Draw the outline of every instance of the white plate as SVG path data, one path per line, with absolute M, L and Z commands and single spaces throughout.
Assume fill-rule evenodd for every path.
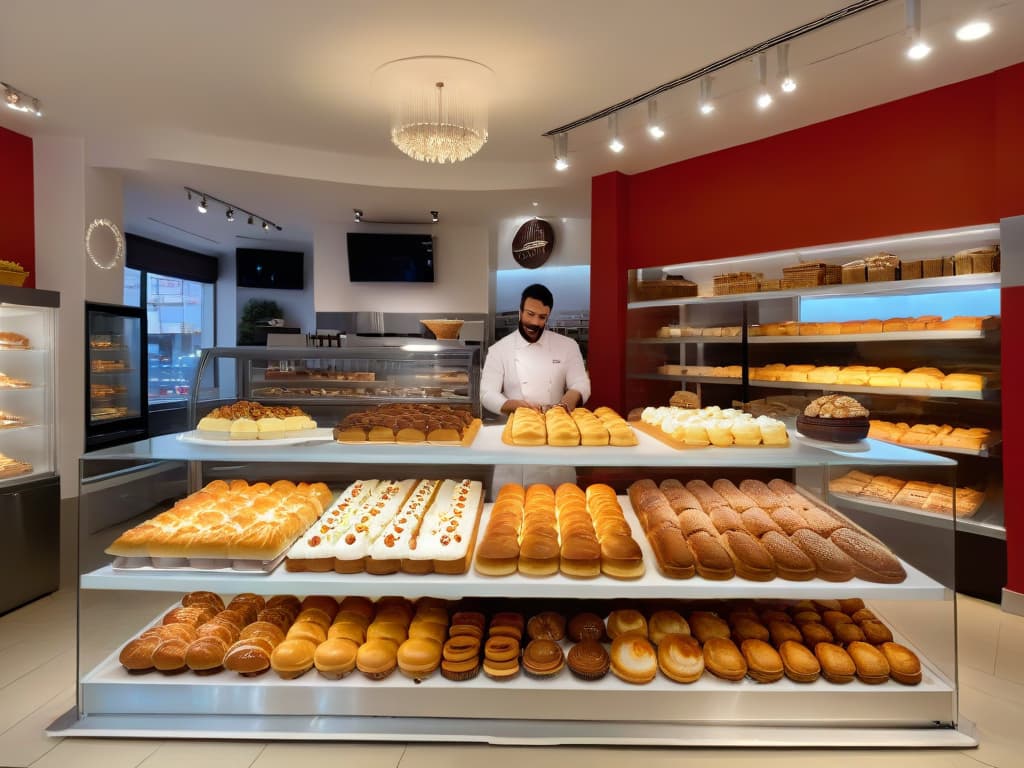
M 333 428 L 317 428 L 302 436 L 261 440 L 246 440 L 218 439 L 199 436 L 198 430 L 194 430 L 177 434 L 177 439 L 190 444 L 220 446 L 227 444 L 240 447 L 257 446 L 273 446 L 292 445 L 310 442 L 321 442 L 333 440 Z

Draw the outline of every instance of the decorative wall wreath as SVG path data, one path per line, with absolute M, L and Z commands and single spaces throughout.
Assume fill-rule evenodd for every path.
M 96 267 L 106 270 L 114 268 L 122 259 L 124 255 L 125 245 L 124 239 L 118 227 L 107 218 L 94 219 L 88 226 L 85 235 L 85 249 L 89 258 Z M 105 259 L 94 251 L 92 240 L 94 234 L 98 228 L 104 228 L 110 231 L 114 239 L 115 246 L 113 253 Z

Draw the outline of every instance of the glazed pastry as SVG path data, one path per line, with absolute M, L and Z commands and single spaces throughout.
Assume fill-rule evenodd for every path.
M 604 677 L 610 668 L 610 657 L 602 644 L 595 639 L 583 639 L 570 649 L 567 656 L 567 662 L 570 670 L 575 676 L 585 680 L 595 680 Z
M 684 683 L 693 683 L 702 676 L 705 664 L 703 652 L 698 641 L 688 635 L 676 634 L 670 634 L 664 636 L 658 646 L 658 666 L 664 674 L 675 682 Z
M 659 645 L 664 637 L 671 635 L 690 635 L 690 629 L 688 623 L 678 612 L 671 610 L 656 611 L 651 615 L 648 623 L 649 629 L 649 638 L 653 644 Z
M 314 653 L 314 664 L 318 672 L 325 678 L 334 680 L 343 678 L 352 672 L 356 666 L 356 659 L 359 645 L 351 640 L 338 638 L 339 639 L 329 639 L 318 646 Z
M 856 673 L 857 668 L 853 660 L 847 652 L 839 646 L 828 642 L 821 642 L 814 646 L 814 653 L 821 667 L 823 676 L 830 682 L 842 684 L 852 682 Z
M 863 682 L 869 684 L 880 684 L 886 682 L 889 678 L 890 670 L 886 655 L 876 647 L 865 642 L 855 641 L 849 644 L 846 649 L 856 666 L 857 677 Z
M 601 641 L 605 639 L 605 627 L 603 619 L 596 614 L 586 612 L 573 615 L 568 624 L 568 638 L 575 642 L 590 640 Z
M 889 666 L 889 674 L 894 681 L 906 685 L 918 685 L 922 679 L 922 670 L 920 660 L 911 650 L 902 645 L 891 642 L 884 642 L 878 648 L 884 655 Z
M 381 639 L 369 640 L 358 648 L 356 659 L 356 666 L 358 670 L 372 680 L 380 680 L 385 678 L 393 672 L 397 665 L 397 646 L 393 641 Z
M 525 673 L 536 678 L 548 678 L 557 675 L 565 665 L 565 658 L 561 648 L 558 643 L 550 639 L 534 639 L 526 647 L 523 652 L 522 667 Z
M 275 647 L 271 657 L 271 666 L 281 679 L 291 679 L 299 677 L 313 667 L 316 648 L 316 644 L 308 639 L 287 639 Z
M 442 644 L 434 640 L 418 638 L 410 638 L 399 646 L 396 653 L 397 664 L 402 674 L 415 680 L 421 680 L 431 676 L 441 663 L 442 653 Z
M 719 637 L 712 637 L 704 642 L 703 647 L 704 660 L 706 669 L 717 677 L 727 680 L 734 681 L 742 680 L 747 673 L 747 664 L 742 653 L 731 640 Z
M 635 633 L 628 633 L 617 637 L 613 640 L 610 652 L 611 669 L 614 674 L 625 682 L 636 684 L 648 683 L 655 678 L 658 668 L 658 662 L 656 652 L 645 636 Z
M 607 619 L 607 629 L 608 635 L 613 641 L 618 637 L 628 634 L 635 634 L 646 639 L 648 635 L 648 628 L 647 621 L 639 611 L 629 609 L 613 611 Z
M 747 673 L 751 678 L 760 683 L 770 683 L 781 679 L 784 674 L 784 666 L 780 654 L 768 643 L 758 639 L 746 639 L 741 642 L 741 651 L 747 665 Z
M 778 646 L 779 654 L 782 660 L 786 676 L 795 682 L 808 683 L 816 681 L 820 675 L 821 667 L 816 656 L 801 643 L 793 640 L 786 640 Z

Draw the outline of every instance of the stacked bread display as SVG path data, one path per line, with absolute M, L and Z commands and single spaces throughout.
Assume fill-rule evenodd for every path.
M 538 446 L 547 445 L 560 447 L 589 446 L 610 446 L 623 447 L 637 445 L 637 439 L 630 425 L 613 409 L 601 406 L 593 411 L 578 406 L 571 413 L 560 407 L 553 407 L 542 413 L 526 407 L 520 407 L 510 414 L 502 433 L 502 439 L 506 444 L 520 446 Z
M 418 683 L 440 669 L 442 677 L 455 682 L 471 679 L 482 670 L 491 680 L 507 681 L 523 673 L 540 681 L 554 678 L 567 666 L 576 678 L 593 683 L 610 672 L 631 684 L 648 684 L 660 675 L 676 683 L 694 683 L 707 673 L 724 681 L 770 683 L 786 678 L 803 684 L 815 682 L 881 684 L 891 681 L 911 686 L 922 682 L 922 665 L 912 650 L 894 642 L 892 632 L 862 600 L 737 601 L 664 605 L 647 611 L 643 606 L 568 613 L 555 608 L 523 614 L 516 601 L 502 601 L 486 613 L 427 597 L 412 601 L 399 597 L 369 598 L 278 595 L 266 598 L 250 593 L 237 595 L 226 605 L 215 592 L 189 592 L 153 626 L 128 642 L 119 653 L 119 662 L 130 674 L 191 672 L 206 675 L 224 670 L 252 678 L 272 670 L 282 680 L 294 680 L 315 668 L 324 679 L 338 681 L 357 670 L 373 682 L 389 677 L 396 669 Z
M 695 573 L 709 580 L 723 580 L 737 576 L 749 580 L 764 581 L 779 578 L 798 581 L 816 578 L 839 582 L 857 578 L 878 583 L 900 583 L 907 575 L 898 558 L 879 541 L 839 513 L 812 500 L 787 481 L 775 478 L 766 484 L 760 480 L 746 479 L 737 484 L 720 478 L 710 485 L 701 479 L 687 482 L 664 480 L 659 487 L 652 479 L 634 482 L 629 488 L 629 499 L 651 543 L 664 576 L 686 579 Z
M 386 404 L 367 410 L 348 414 L 334 429 L 334 437 L 339 442 L 410 443 L 468 444 L 473 438 L 480 425 L 480 419 L 475 419 L 468 408 L 425 404 Z
M 300 408 L 292 406 L 265 406 L 256 402 L 238 401 L 233 404 L 216 408 L 200 420 L 197 426 L 199 436 L 210 439 L 237 440 L 241 439 L 256 440 L 266 440 L 307 436 L 318 426 L 309 415 Z
M 897 423 L 881 420 L 871 419 L 868 436 L 875 439 L 904 445 L 940 448 L 953 448 L 980 451 L 986 447 L 992 435 L 989 429 L 981 427 L 953 427 L 947 424 L 938 425 L 921 423 L 912 425 L 902 422 Z
M 476 553 L 475 571 L 488 576 L 505 576 L 517 572 L 530 576 L 549 576 L 559 572 L 576 578 L 592 578 L 601 574 L 622 579 L 638 578 L 644 571 L 642 553 L 631 532 L 614 492 L 609 486 L 593 485 L 585 492 L 573 484 L 563 484 L 553 491 L 549 486 L 538 484 L 524 488 L 517 484 L 507 484 L 499 491 Z
M 331 492 L 325 484 L 294 483 L 282 480 L 270 485 L 264 482 L 250 484 L 243 480 L 216 480 L 177 503 L 170 509 L 125 532 L 106 549 L 107 554 L 126 559 L 124 566 L 150 565 L 159 566 L 225 567 L 236 561 L 271 562 L 284 552 L 301 533 L 321 515 L 331 500 Z
M 955 508 L 956 517 L 972 517 L 985 500 L 985 493 L 968 487 L 953 487 L 921 480 L 906 480 L 885 475 L 874 475 L 854 470 L 829 482 L 830 493 L 861 498 L 868 501 L 879 502 L 952 516 Z
M 339 573 L 367 572 L 380 575 L 398 572 L 459 574 L 466 571 L 471 560 L 483 498 L 483 488 L 481 482 L 466 480 L 406 480 L 401 481 L 381 480 L 360 480 L 350 485 L 321 517 L 313 523 L 287 553 L 286 569 L 292 571 L 335 571 Z
M 776 363 L 750 369 L 750 381 L 770 381 L 812 383 L 864 387 L 877 387 L 955 391 L 980 391 L 993 383 L 994 377 L 988 374 L 969 372 L 946 373 L 934 367 L 921 367 L 906 371 L 901 368 L 863 365 L 835 366 L 817 366 L 809 364 L 790 364 Z
M 656 407 L 643 408 L 638 428 L 677 448 L 728 447 L 785 446 L 790 442 L 784 422 L 767 416 L 754 417 L 737 409 L 722 409 L 717 406 L 695 409 L 670 406 Z

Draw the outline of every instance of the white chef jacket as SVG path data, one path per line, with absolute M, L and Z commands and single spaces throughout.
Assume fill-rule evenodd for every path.
M 590 397 L 590 381 L 577 343 L 572 339 L 545 329 L 536 343 L 529 343 L 517 330 L 501 339 L 489 348 L 481 376 L 480 390 L 481 402 L 487 410 L 498 414 L 507 399 L 522 399 L 544 406 L 556 404 L 570 388 L 577 391 L 582 395 L 581 405 Z

